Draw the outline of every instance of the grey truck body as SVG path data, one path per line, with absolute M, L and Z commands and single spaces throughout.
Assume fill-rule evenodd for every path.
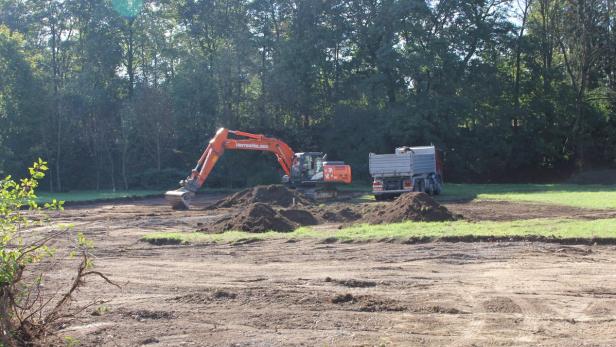
M 373 179 L 373 193 L 377 199 L 396 196 L 408 191 L 422 191 L 431 194 L 439 194 L 441 191 L 442 181 L 438 158 L 438 152 L 434 146 L 430 146 L 410 147 L 406 146 L 397 148 L 393 154 L 369 154 L 369 172 Z

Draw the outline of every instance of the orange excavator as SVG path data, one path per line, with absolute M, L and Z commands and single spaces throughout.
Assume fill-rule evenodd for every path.
M 198 161 L 196 166 L 185 180 L 180 181 L 181 188 L 166 192 L 165 197 L 174 209 L 187 209 L 197 190 L 203 185 L 219 159 L 227 149 L 235 150 L 271 151 L 276 157 L 285 174 L 282 179 L 283 183 L 299 190 L 310 197 L 318 199 L 335 197 L 338 193 L 335 189 L 335 184 L 351 184 L 351 167 L 339 161 L 327 161 L 327 155 L 320 152 L 306 152 L 296 153 L 283 141 L 262 135 L 220 128 L 211 140 Z M 231 133 L 235 138 L 228 138 Z

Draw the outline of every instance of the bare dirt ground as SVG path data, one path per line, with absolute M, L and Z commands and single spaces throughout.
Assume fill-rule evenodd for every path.
M 103 299 L 110 301 L 82 313 L 63 327 L 60 334 L 78 339 L 82 345 L 125 346 L 139 345 L 192 346 L 250 346 L 295 345 L 316 346 L 445 345 L 462 346 L 485 345 L 549 345 L 554 346 L 613 345 L 616 340 L 616 246 L 568 246 L 553 244 L 519 242 L 503 243 L 434 243 L 411 245 L 396 243 L 326 243 L 316 240 L 289 241 L 281 240 L 234 244 L 155 246 L 138 241 L 141 236 L 154 231 L 192 231 L 211 222 L 223 212 L 202 208 L 221 196 L 200 197 L 195 208 L 189 211 L 171 211 L 160 198 L 117 204 L 95 204 L 72 207 L 54 217 L 54 222 L 71 222 L 95 242 L 96 267 L 122 286 L 122 291 L 92 279 L 77 295 L 78 304 Z M 615 216 L 607 212 L 548 206 L 490 202 L 446 203 L 449 209 L 473 220 L 488 219 L 499 220 L 547 217 L 605 218 Z M 70 281 L 71 272 L 69 268 L 52 274 L 49 286 L 55 286 Z

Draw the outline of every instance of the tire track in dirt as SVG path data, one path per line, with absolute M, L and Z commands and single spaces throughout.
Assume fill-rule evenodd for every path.
M 211 212 L 197 209 L 170 213 L 164 205 L 141 203 L 112 207 L 92 206 L 79 210 L 69 208 L 54 220 L 72 221 L 88 236 L 95 240 L 96 268 L 123 285 L 122 292 L 90 281 L 78 295 L 78 301 L 109 299 L 106 313 L 97 316 L 85 311 L 75 321 L 67 323 L 67 334 L 79 339 L 84 346 L 138 345 L 146 341 L 157 341 L 161 345 L 202 345 L 205 341 L 212 345 L 286 345 L 290 344 L 371 345 L 387 342 L 393 345 L 518 345 L 551 344 L 555 345 L 608 344 L 616 339 L 615 298 L 612 288 L 616 288 L 616 246 L 569 247 L 555 244 L 520 242 L 449 243 L 445 242 L 418 244 L 386 243 L 323 243 L 317 240 L 271 240 L 248 244 L 219 244 L 176 246 L 154 246 L 136 241 L 148 232 L 196 227 Z M 484 302 L 498 297 L 510 299 L 520 312 L 499 312 L 498 304 L 492 313 L 484 309 Z M 54 273 L 49 287 L 70 279 L 74 272 L 68 270 Z M 93 333 L 88 327 L 97 327 Z

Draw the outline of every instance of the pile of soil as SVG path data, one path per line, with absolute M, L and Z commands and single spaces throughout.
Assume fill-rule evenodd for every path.
M 278 211 L 281 215 L 290 220 L 302 226 L 315 225 L 319 224 L 319 220 L 309 211 L 301 209 L 284 209 Z
M 330 222 L 351 222 L 356 221 L 362 218 L 362 213 L 359 212 L 347 206 L 341 205 L 343 206 L 329 205 L 326 209 L 322 209 L 319 214 L 320 218 L 325 221 Z
M 220 208 L 250 206 L 256 203 L 262 203 L 270 205 L 274 205 L 283 207 L 300 206 L 308 206 L 314 203 L 296 190 L 292 190 L 282 185 L 267 185 L 265 186 L 258 186 L 248 189 L 243 190 L 217 202 L 210 206 L 211 209 Z
M 363 220 L 370 224 L 394 223 L 405 221 L 454 221 L 459 217 L 452 213 L 446 208 L 435 201 L 427 193 L 410 192 L 401 195 L 393 202 L 389 204 L 380 206 L 372 211 L 367 212 L 364 216 Z
M 236 207 L 237 212 L 221 219 L 200 230 L 208 232 L 222 232 L 230 230 L 238 230 L 250 232 L 261 232 L 270 231 L 289 232 L 301 226 L 316 225 L 322 222 L 311 212 L 310 207 L 315 207 L 312 201 L 297 191 L 288 188 L 282 185 L 269 185 L 265 186 L 258 186 L 238 192 L 211 205 L 209 209 Z
M 502 313 L 521 313 L 522 311 L 519 305 L 516 304 L 511 298 L 505 297 L 496 297 L 488 300 L 483 303 L 484 308 L 489 312 Z
M 356 221 L 374 224 L 402 222 L 407 220 L 418 221 L 451 221 L 456 220 L 456 216 L 435 201 L 425 193 L 407 193 L 400 196 L 393 203 L 366 207 L 335 204 L 324 206 L 318 206 L 298 192 L 279 185 L 259 186 L 239 192 L 215 203 L 209 209 L 235 207 L 232 213 L 204 227 L 201 231 L 216 233 L 234 230 L 260 233 L 268 231 L 290 232 L 301 226 L 317 225 L 323 222 L 351 223 Z
M 240 210 L 237 214 L 225 217 L 215 222 L 211 225 L 201 230 L 208 232 L 222 232 L 232 230 L 244 231 L 257 233 L 269 231 L 289 232 L 294 230 L 300 226 L 300 224 L 291 220 L 265 203 L 254 203 L 245 208 Z

